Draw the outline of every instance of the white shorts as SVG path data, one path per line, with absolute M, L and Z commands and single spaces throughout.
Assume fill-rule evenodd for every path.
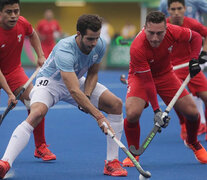
M 66 102 L 75 106 L 78 106 L 76 102 L 72 97 L 69 92 L 63 81 L 56 81 L 52 79 L 44 77 L 41 77 L 37 79 L 35 85 L 30 93 L 30 97 L 31 101 L 30 105 L 31 105 L 36 102 L 40 102 L 44 104 L 49 108 L 51 107 L 60 101 L 62 101 Z M 104 91 L 108 89 L 103 85 L 99 83 L 97 83 L 96 88 L 95 86 L 94 90 L 91 95 L 91 99 L 90 100 L 93 105 L 98 108 L 98 106 L 99 98 Z M 85 77 L 79 78 L 80 88 L 82 90 L 83 92 L 84 88 Z

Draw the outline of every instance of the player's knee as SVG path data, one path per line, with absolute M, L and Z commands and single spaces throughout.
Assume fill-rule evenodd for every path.
M 128 122 L 134 123 L 138 121 L 139 121 L 139 119 L 141 115 L 139 112 L 132 109 L 130 110 L 131 109 L 127 110 L 126 114 Z
M 123 104 L 121 99 L 120 98 L 116 98 L 115 102 L 113 103 L 114 109 L 117 113 L 115 114 L 121 114 L 122 112 L 122 108 Z
M 185 115 L 187 119 L 188 120 L 193 121 L 197 121 L 199 116 L 199 112 L 197 108 L 195 107 L 197 106 L 194 106 L 190 107 Z

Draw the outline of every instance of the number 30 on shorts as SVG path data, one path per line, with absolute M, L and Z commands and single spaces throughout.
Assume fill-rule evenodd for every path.
M 49 81 L 47 80 L 41 80 L 37 86 L 47 86 L 47 85 Z

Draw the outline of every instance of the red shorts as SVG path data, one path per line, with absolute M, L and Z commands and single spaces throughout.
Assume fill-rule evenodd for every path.
M 173 72 L 172 71 L 170 72 L 158 77 L 153 77 L 155 84 L 157 92 L 164 102 L 168 105 L 182 84 L 181 82 Z M 138 97 L 144 100 L 148 103 L 149 100 L 147 96 L 146 91 L 142 83 L 139 78 L 135 75 L 129 75 L 128 80 L 128 85 L 127 98 L 130 97 Z M 180 98 L 189 94 L 187 90 L 185 88 L 184 90 L 180 96 L 179 98 Z
M 206 77 L 202 71 L 201 72 L 196 75 L 196 76 L 192 78 L 188 84 L 189 91 L 195 96 L 197 96 L 197 93 L 200 92 L 207 91 L 207 81 Z M 179 79 L 182 79 L 180 80 L 184 81 L 189 72 L 188 66 L 187 68 L 183 68 L 175 71 L 175 72 Z
M 23 68 L 21 67 L 19 67 L 14 70 L 14 71 L 7 75 L 5 75 L 6 80 L 9 86 L 13 93 L 17 88 L 18 88 L 24 85 L 28 80 L 29 79 L 25 73 Z

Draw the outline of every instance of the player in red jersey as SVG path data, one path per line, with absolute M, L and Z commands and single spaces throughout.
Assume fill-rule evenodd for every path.
M 124 121 L 124 128 L 129 148 L 133 144 L 137 150 L 139 148 L 140 132 L 139 120 L 142 112 L 148 104 L 148 100 L 151 104 L 155 114 L 154 119 L 161 127 L 166 127 L 169 121 L 169 117 L 164 115 L 159 107 L 157 99 L 157 95 L 158 93 L 165 103 L 168 104 L 174 96 L 181 85 L 181 82 L 175 74 L 172 68 L 170 55 L 175 42 L 184 42 L 188 43 L 190 42 L 192 50 L 190 56 L 192 65 L 189 66 L 191 74 L 191 77 L 195 76 L 200 70 L 199 64 L 197 60 L 200 50 L 202 42 L 202 38 L 199 34 L 188 29 L 166 23 L 165 15 L 157 10 L 147 15 L 144 29 L 140 32 L 132 43 L 130 49 L 130 62 L 128 80 L 128 88 L 126 100 L 126 118 Z M 185 89 L 177 101 L 174 106 L 175 110 L 183 114 L 186 118 L 187 138 L 186 143 L 193 151 L 198 161 L 202 163 L 207 163 L 207 152 L 197 139 L 197 132 L 200 121 L 199 113 L 191 97 L 186 89 Z M 133 166 L 129 158 L 126 158 L 123 162 L 123 166 Z
M 30 24 L 24 17 L 20 16 L 20 4 L 19 0 L 1 0 L 0 3 L 0 68 L 10 88 L 15 95 L 19 93 L 23 85 L 27 82 L 28 78 L 23 69 L 21 65 L 21 53 L 23 45 L 24 38 L 28 37 L 37 55 L 38 59 L 38 65 L 40 66 L 44 63 L 45 59 L 38 36 L 35 31 Z M 36 146 L 34 157 L 41 158 L 46 161 L 51 160 L 55 160 L 56 156 L 49 150 L 45 140 L 44 129 L 44 119 L 34 131 L 35 146 Z M 29 93 L 34 85 L 30 84 L 29 86 L 22 95 L 20 99 L 26 106 L 29 114 L 29 105 L 27 105 L 29 100 Z
M 206 55 L 207 55 L 207 28 L 196 20 L 192 18 L 186 17 L 185 18 L 184 14 L 186 10 L 185 5 L 185 1 L 183 0 L 168 0 L 168 11 L 170 15 L 167 19 L 167 23 L 175 24 L 176 25 L 189 28 L 194 31 L 198 32 L 204 39 L 204 43 L 202 53 L 201 51 L 201 56 Z M 205 116 L 207 120 L 207 80 L 203 72 L 200 72 L 189 82 L 188 87 L 193 96 L 198 96 L 204 102 L 205 106 Z M 175 43 L 172 50 L 172 62 L 173 66 L 174 66 L 185 63 L 190 61 L 190 56 L 191 50 L 190 43 L 186 44 L 187 43 Z M 187 67 L 175 71 L 176 75 L 183 81 L 186 77 L 189 72 L 188 68 Z M 185 118 L 181 115 L 179 115 L 180 120 L 181 124 L 181 138 L 184 139 L 186 138 Z M 206 141 L 207 139 L 207 134 L 206 136 Z
M 53 11 L 51 9 L 47 9 L 44 14 L 44 19 L 43 19 L 39 21 L 36 29 L 41 41 L 42 48 L 45 56 L 47 58 L 52 50 L 56 43 L 56 37 L 60 37 L 61 35 L 61 29 L 59 24 L 57 20 L 54 19 Z

